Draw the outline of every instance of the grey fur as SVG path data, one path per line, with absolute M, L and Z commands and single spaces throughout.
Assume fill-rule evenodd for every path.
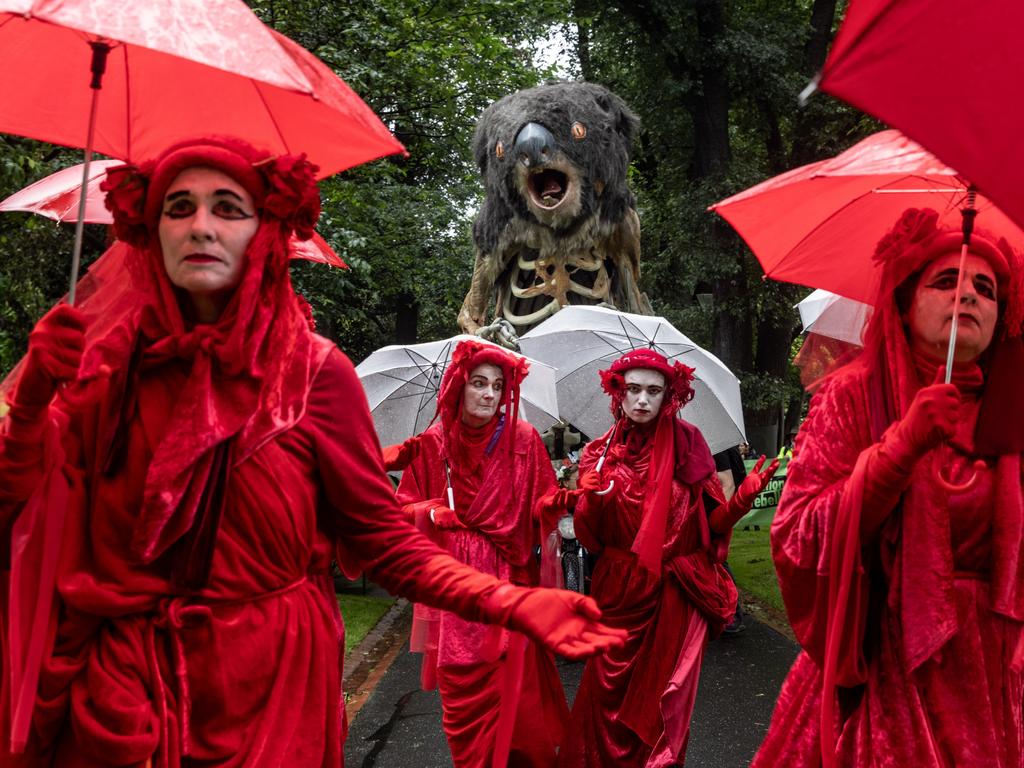
M 603 223 L 618 224 L 634 204 L 634 198 L 627 185 L 626 178 L 632 144 L 639 127 L 639 119 L 619 97 L 600 85 L 582 82 L 557 82 L 519 91 L 504 97 L 486 109 L 479 120 L 474 139 L 474 157 L 480 169 L 487 192 L 485 201 L 474 223 L 474 237 L 477 247 L 485 253 L 494 251 L 506 227 L 514 217 L 541 224 L 528 207 L 517 189 L 514 177 L 515 157 L 510 150 L 500 159 L 494 151 L 499 140 L 506 149 L 511 148 L 519 129 L 528 122 L 540 123 L 553 134 L 564 157 L 582 173 L 581 210 L 574 220 L 578 226 L 597 210 Z M 581 140 L 574 140 L 571 128 L 576 121 L 585 126 L 588 134 Z M 555 229 L 555 236 L 572 234 L 572 225 Z M 604 187 L 600 197 L 594 190 L 594 181 L 602 182 Z

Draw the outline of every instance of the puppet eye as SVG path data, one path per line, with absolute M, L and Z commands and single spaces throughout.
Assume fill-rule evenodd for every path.
M 503 159 L 505 152 L 503 143 L 499 140 L 495 146 L 495 154 L 498 159 Z
M 573 138 L 578 141 L 582 140 L 586 137 L 587 129 L 581 122 L 574 122 L 572 126 L 571 131 Z

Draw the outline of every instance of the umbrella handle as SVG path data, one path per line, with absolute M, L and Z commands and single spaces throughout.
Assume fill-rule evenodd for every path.
M 943 474 L 943 467 L 941 464 L 936 470 L 935 475 L 937 484 L 948 494 L 967 492 L 977 484 L 979 477 L 979 473 L 987 467 L 983 460 L 978 459 L 974 462 L 973 467 L 974 471 L 968 479 L 961 483 L 956 483 Z
M 608 487 L 603 490 L 598 491 L 594 491 L 595 495 L 602 496 L 606 495 L 612 491 L 615 485 L 615 481 L 613 478 L 609 483 Z

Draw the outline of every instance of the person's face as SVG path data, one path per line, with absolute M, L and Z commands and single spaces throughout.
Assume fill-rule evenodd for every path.
M 935 359 L 942 359 L 946 357 L 952 319 L 956 310 L 954 304 L 960 254 L 950 253 L 931 262 L 922 273 L 905 319 L 909 323 L 911 347 Z M 982 258 L 969 253 L 966 258 L 958 323 L 957 341 L 954 359 L 959 362 L 975 360 L 991 343 L 998 314 L 996 277 L 989 263 Z
M 501 402 L 504 385 L 503 373 L 500 368 L 491 364 L 481 364 L 473 369 L 468 378 L 464 389 L 462 421 L 471 426 L 482 426 L 493 418 Z
M 164 199 L 158 230 L 165 269 L 172 284 L 188 293 L 199 322 L 214 322 L 239 284 L 244 268 L 245 250 L 260 224 L 252 197 L 241 185 L 223 172 L 208 167 L 192 167 L 181 172 L 169 186 Z
M 624 379 L 626 390 L 622 406 L 625 415 L 635 423 L 644 424 L 652 421 L 658 416 L 665 396 L 665 379 L 662 373 L 649 369 L 633 369 L 625 372 Z

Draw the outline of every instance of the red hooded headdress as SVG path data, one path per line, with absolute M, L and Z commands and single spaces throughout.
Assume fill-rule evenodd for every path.
M 287 242 L 292 232 L 308 240 L 320 210 L 315 169 L 304 157 L 273 157 L 237 139 L 204 137 L 178 143 L 143 165 L 112 167 L 102 185 L 118 239 L 80 282 L 78 305 L 88 320 L 87 345 L 78 383 L 65 393 L 65 401 L 82 404 L 102 398 L 105 417 L 99 446 L 105 471 L 115 471 L 123 458 L 127 423 L 136 416 L 136 389 L 139 373 L 180 359 L 190 368 L 165 434 L 155 452 L 146 477 L 143 504 L 132 539 L 134 555 L 150 563 L 179 541 L 184 548 L 176 559 L 176 580 L 186 588 L 198 588 L 205 582 L 229 469 L 275 434 L 291 426 L 300 417 L 318 362 L 306 311 L 290 285 Z M 246 250 L 242 277 L 221 317 L 212 324 L 189 324 L 182 313 L 178 292 L 166 275 L 157 234 L 165 191 L 178 175 L 189 167 L 208 167 L 229 175 L 253 196 L 260 223 Z

